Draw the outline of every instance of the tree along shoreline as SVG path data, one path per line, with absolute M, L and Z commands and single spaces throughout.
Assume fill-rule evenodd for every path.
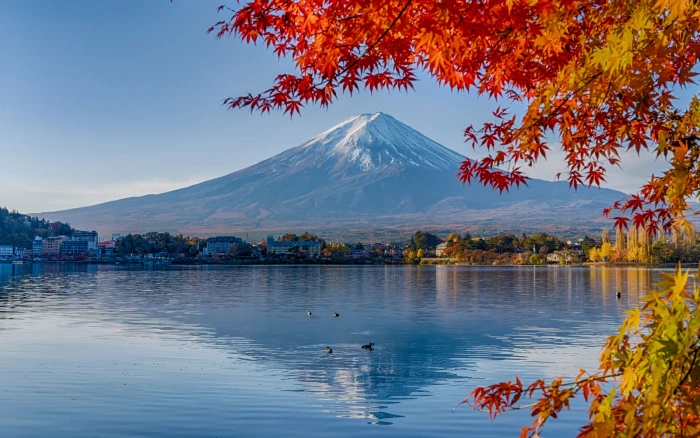
M 676 263 L 595 262 L 586 262 L 562 264 L 557 263 L 541 264 L 527 264 L 505 263 L 490 264 L 482 263 L 451 262 L 446 259 L 424 259 L 423 263 L 416 264 L 402 259 L 395 260 L 385 259 L 309 260 L 216 260 L 183 259 L 179 260 L 140 259 L 124 260 L 98 259 L 86 260 L 46 260 L 24 261 L 20 263 L 7 260 L 0 260 L 0 264 L 71 264 L 128 266 L 145 265 L 201 266 L 206 265 L 218 266 L 263 265 L 287 265 L 312 266 L 325 265 L 332 266 L 355 265 L 395 265 L 418 266 L 449 266 L 472 267 L 535 267 L 558 268 L 585 267 L 632 267 L 665 268 L 674 269 L 680 265 Z M 696 268 L 700 264 L 695 262 L 681 263 L 682 268 Z

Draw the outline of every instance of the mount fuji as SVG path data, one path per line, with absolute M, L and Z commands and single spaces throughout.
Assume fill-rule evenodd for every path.
M 569 190 L 567 182 L 551 182 L 533 179 L 528 181 L 528 186 L 500 195 L 489 187 L 475 184 L 464 186 L 457 179 L 458 168 L 465 157 L 433 141 L 410 127 L 383 113 L 353 116 L 308 141 L 252 166 L 212 180 L 167 193 L 123 199 L 93 206 L 40 214 L 46 218 L 68 222 L 76 228 L 95 228 L 99 231 L 120 232 L 141 232 L 158 230 L 206 235 L 226 232 L 257 231 L 299 231 L 334 232 L 353 229 L 437 229 L 485 227 L 516 230 L 564 228 L 601 228 L 601 210 L 626 195 L 621 192 L 600 188 Z

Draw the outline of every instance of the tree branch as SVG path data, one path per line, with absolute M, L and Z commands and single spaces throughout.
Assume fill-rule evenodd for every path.
M 694 368 L 698 355 L 700 351 L 700 346 L 698 346 L 694 348 L 693 354 L 693 358 L 690 364 L 690 366 L 687 372 L 683 378 L 682 378 L 674 392 L 677 393 L 680 389 L 685 383 L 690 376 Z

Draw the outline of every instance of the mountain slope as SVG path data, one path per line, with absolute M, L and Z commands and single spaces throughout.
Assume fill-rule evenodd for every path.
M 354 116 L 300 145 L 243 170 L 189 187 L 157 195 L 123 199 L 94 206 L 43 214 L 53 220 L 68 221 L 75 226 L 88 225 L 110 231 L 143 231 L 155 229 L 201 233 L 264 229 L 271 230 L 304 225 L 310 229 L 344 228 L 362 220 L 386 226 L 408 225 L 417 227 L 441 224 L 501 219 L 507 223 L 515 213 L 520 221 L 536 218 L 560 224 L 595 222 L 600 218 L 601 209 L 624 196 L 621 192 L 605 189 L 584 189 L 577 192 L 570 191 L 567 184 L 533 180 L 525 187 L 500 196 L 491 189 L 477 185 L 464 186 L 455 178 L 463 156 L 431 140 L 386 114 L 377 113 Z

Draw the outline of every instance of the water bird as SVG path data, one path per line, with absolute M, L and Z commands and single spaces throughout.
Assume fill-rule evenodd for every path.
M 618 299 L 621 298 L 622 295 L 621 292 L 618 291 L 616 294 L 616 296 Z
M 362 346 L 361 348 L 366 349 L 372 351 L 375 344 L 374 343 L 371 343 L 363 345 Z
M 329 355 L 333 353 L 333 351 L 331 347 L 327 347 L 327 352 Z
M 340 316 L 339 313 L 334 312 L 333 315 L 335 317 L 339 317 Z
M 309 310 L 307 313 L 308 316 L 311 316 L 312 314 L 311 310 L 310 312 Z

